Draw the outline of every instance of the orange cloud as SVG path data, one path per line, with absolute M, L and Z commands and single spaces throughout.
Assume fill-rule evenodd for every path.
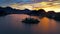
M 10 7 L 18 9 L 23 10 L 27 8 L 27 9 L 34 10 L 45 9 L 47 11 L 52 10 L 56 12 L 60 12 L 60 3 L 54 2 L 41 2 L 39 3 L 29 4 L 19 5 L 21 4 L 16 4 L 10 5 Z

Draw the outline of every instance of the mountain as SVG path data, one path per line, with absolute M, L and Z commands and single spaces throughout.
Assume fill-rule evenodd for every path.
M 46 12 L 50 11 L 51 9 L 51 11 L 60 12 L 60 3 L 53 1 L 55 2 L 41 2 L 29 4 L 22 4 L 22 5 L 18 3 L 10 5 L 10 7 L 21 10 L 27 9 L 32 10 L 37 10 L 42 9 L 46 10 Z

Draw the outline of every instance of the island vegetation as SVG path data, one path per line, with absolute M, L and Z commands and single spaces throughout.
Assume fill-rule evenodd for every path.
M 28 24 L 38 24 L 40 21 L 37 19 L 31 18 L 27 18 L 25 19 L 21 22 Z

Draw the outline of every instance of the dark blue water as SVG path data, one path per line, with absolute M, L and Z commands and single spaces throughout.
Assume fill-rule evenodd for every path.
M 10 15 L 5 16 L 1 17 L 0 18 L 0 34 L 60 34 L 60 22 L 56 21 L 52 19 L 46 18 L 47 17 L 41 18 L 41 19 L 36 16 L 32 16 L 32 18 L 39 19 L 40 21 L 40 23 L 36 24 L 25 24 L 21 22 L 21 21 L 27 17 L 27 18 L 30 17 L 30 16 L 22 14 L 12 14 Z

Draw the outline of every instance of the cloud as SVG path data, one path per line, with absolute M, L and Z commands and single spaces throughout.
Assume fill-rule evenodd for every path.
M 0 0 L 0 6 L 3 6 L 15 3 L 15 1 L 13 0 Z
M 39 3 L 27 4 L 19 5 L 21 4 L 16 4 L 10 5 L 10 7 L 17 9 L 23 10 L 27 8 L 27 9 L 34 10 L 42 9 L 42 8 L 46 10 L 46 11 L 53 10 L 57 12 L 60 12 L 60 3 L 48 2 L 39 2 Z
M 0 6 L 11 5 L 9 4 L 20 3 L 20 4 L 31 3 L 35 1 L 30 0 L 0 0 Z
M 50 0 L 0 0 L 0 6 L 9 6 L 11 4 L 16 4 L 14 3 L 23 4 L 29 4 L 41 2 L 47 1 L 48 2 Z M 52 1 L 59 2 L 60 2 L 60 0 L 54 0 Z

